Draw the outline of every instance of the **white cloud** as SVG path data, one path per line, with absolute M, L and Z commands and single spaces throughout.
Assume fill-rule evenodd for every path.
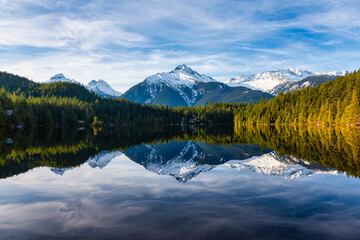
M 29 0 L 17 1 L 0 0 L 0 55 L 0 69 L 23 75 L 42 82 L 58 72 L 63 72 L 69 77 L 84 82 L 94 79 L 103 78 L 119 90 L 124 91 L 132 85 L 141 81 L 147 76 L 162 71 L 168 71 L 177 65 L 183 63 L 193 66 L 195 70 L 212 76 L 219 80 L 224 81 L 241 73 L 255 73 L 260 71 L 291 66 L 308 67 L 315 71 L 322 71 L 352 69 L 359 65 L 359 50 L 346 48 L 348 40 L 354 45 L 360 42 L 360 17 L 357 13 L 360 8 L 360 4 L 349 1 L 340 1 L 310 0 L 293 2 L 265 1 L 205 1 L 187 2 L 155 0 L 151 1 L 130 1 L 126 0 L 105 2 L 98 0 L 83 2 L 67 0 L 61 1 Z M 303 29 L 305 33 L 290 32 L 295 29 Z

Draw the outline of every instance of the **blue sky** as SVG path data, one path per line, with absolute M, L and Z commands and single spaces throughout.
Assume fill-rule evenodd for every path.
M 109 1 L 103 0 L 86 1 L 82 0 L 0 0 L 0 70 L 15 73 L 39 81 L 45 81 L 57 73 L 62 72 L 68 77 L 84 83 L 94 79 L 103 79 L 111 84 L 114 88 L 123 92 L 133 85 L 158 72 L 169 71 L 178 65 L 184 63 L 201 73 L 207 74 L 221 81 L 225 81 L 240 74 L 247 74 L 289 67 L 295 67 L 316 71 L 353 70 L 360 68 L 360 1 L 336 0 L 306 0 L 302 1 L 258 0 L 245 1 L 217 0 L 178 1 L 166 0 L 128 0 Z

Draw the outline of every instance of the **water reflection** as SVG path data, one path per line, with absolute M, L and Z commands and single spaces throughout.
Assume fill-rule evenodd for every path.
M 182 128 L 178 127 L 160 128 L 116 128 L 99 132 L 95 135 L 88 131 L 79 131 L 75 129 L 61 129 L 57 130 L 49 129 L 13 132 L 2 137 L 4 139 L 13 139 L 12 144 L 5 143 L 1 144 L 0 161 L 1 166 L 0 177 L 4 178 L 26 172 L 31 169 L 43 166 L 51 167 L 52 172 L 62 175 L 67 171 L 86 163 L 93 167 L 102 169 L 114 158 L 124 153 L 127 157 L 154 173 L 173 176 L 179 181 L 185 182 L 203 172 L 209 171 L 215 167 L 224 163 L 233 168 L 243 171 L 253 171 L 271 175 L 279 175 L 290 178 L 317 173 L 335 173 L 334 170 L 349 175 L 358 177 L 360 173 L 359 159 L 360 131 L 355 128 L 338 128 L 309 126 L 300 128 L 292 127 L 258 127 L 252 126 L 242 127 L 238 126 L 234 128 Z
M 1 169 L 0 190 L 0 239 L 305 239 L 359 239 L 360 210 L 359 152 L 359 129 L 307 127 L 300 128 L 288 127 L 248 127 L 231 128 L 132 128 L 117 128 L 100 131 L 95 135 L 89 130 L 82 131 L 58 129 L 48 129 L 2 133 L 2 139 L 12 138 L 12 143 L 2 143 L 0 156 Z

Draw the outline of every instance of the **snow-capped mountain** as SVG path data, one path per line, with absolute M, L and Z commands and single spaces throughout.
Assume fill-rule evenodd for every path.
M 311 76 L 324 76 L 322 75 L 331 76 L 337 76 L 344 75 L 344 72 L 313 72 L 296 68 L 287 68 L 273 71 L 268 71 L 256 74 L 248 75 L 241 75 L 235 78 L 233 78 L 226 82 L 227 85 L 232 86 L 242 86 L 247 87 L 253 89 L 261 90 L 265 92 L 274 92 L 273 89 L 277 86 L 284 83 L 289 82 L 294 82 L 299 81 Z
M 178 65 L 175 69 L 169 72 L 159 73 L 148 77 L 143 81 L 149 84 L 157 84 L 160 82 L 164 83 L 169 86 L 171 87 L 175 87 L 181 85 L 193 86 L 195 84 L 199 82 L 216 82 L 216 80 L 211 77 L 204 75 L 200 74 L 184 64 L 180 65 Z
M 258 102 L 261 98 L 268 99 L 272 96 L 258 92 L 254 92 L 246 88 L 231 88 L 225 84 L 218 82 L 211 77 L 200 74 L 184 64 L 177 66 L 173 71 L 160 73 L 147 77 L 144 81 L 134 86 L 124 93 L 122 97 L 131 101 L 141 103 L 164 104 L 172 107 L 179 106 L 185 106 L 204 105 L 211 102 L 220 102 L 224 101 L 231 102 Z M 206 100 L 199 103 L 198 102 L 206 95 Z
M 98 95 L 106 97 L 107 96 L 115 97 L 119 97 L 123 94 L 120 92 L 115 90 L 106 82 L 103 80 L 101 79 L 97 81 L 95 80 L 90 81 L 87 85 L 84 86 L 88 89 L 88 90 L 97 94 Z
M 62 82 L 68 82 L 75 83 L 79 84 L 80 83 L 73 79 L 66 78 L 63 73 L 58 73 L 60 74 L 57 74 L 50 78 L 46 83 Z
M 206 75 L 202 75 L 183 64 L 177 66 L 175 69 L 169 72 L 158 73 L 148 77 L 142 82 L 134 86 L 125 93 L 123 97 L 135 102 L 160 104 L 170 101 L 170 105 L 193 106 L 200 97 L 200 93 L 195 86 L 201 82 L 205 83 L 210 82 L 217 82 L 216 80 Z
M 78 84 L 82 85 L 88 90 L 102 97 L 119 97 L 123 94 L 122 93 L 113 89 L 108 83 L 101 79 L 97 81 L 95 80 L 90 81 L 87 85 L 84 85 L 80 83 L 73 79 L 66 78 L 63 73 L 59 73 L 50 78 L 46 83 L 63 82 L 69 82 Z
M 231 168 L 237 169 L 238 171 L 245 172 L 253 172 L 263 174 L 265 175 L 278 176 L 289 179 L 294 179 L 299 178 L 305 176 L 310 176 L 316 174 L 339 174 L 338 170 L 322 167 L 315 163 L 310 163 L 306 161 L 299 159 L 291 157 L 290 158 L 285 156 L 279 157 L 278 153 L 272 152 L 263 155 L 259 157 L 257 156 L 250 158 L 246 160 L 234 160 L 228 161 L 225 165 Z

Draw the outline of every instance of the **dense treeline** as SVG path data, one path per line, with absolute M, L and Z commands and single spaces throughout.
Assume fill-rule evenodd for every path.
M 310 87 L 296 92 L 283 94 L 281 93 L 273 99 L 267 102 L 261 102 L 257 104 L 250 104 L 241 109 L 235 116 L 234 120 L 236 124 L 343 124 L 347 125 L 352 124 L 360 124 L 360 70 L 338 78 L 334 81 L 329 81 L 314 88 Z
M 124 99 L 118 98 L 102 98 L 90 92 L 82 86 L 78 84 L 62 82 L 47 84 L 39 84 L 22 77 L 4 72 L 0 72 L 0 110 L 12 110 L 11 116 L 7 116 L 5 112 L 0 118 L 0 127 L 12 125 L 38 126 L 47 125 L 76 125 L 78 121 L 82 121 L 86 124 L 92 123 L 95 117 L 101 122 L 106 125 L 113 124 L 141 124 L 139 125 L 151 124 L 155 125 L 189 123 L 187 122 L 198 123 L 233 124 L 234 112 L 242 105 L 234 104 L 223 104 L 217 103 L 209 105 L 205 107 L 196 107 L 192 108 L 184 107 L 171 108 L 167 106 L 150 105 L 134 103 Z

